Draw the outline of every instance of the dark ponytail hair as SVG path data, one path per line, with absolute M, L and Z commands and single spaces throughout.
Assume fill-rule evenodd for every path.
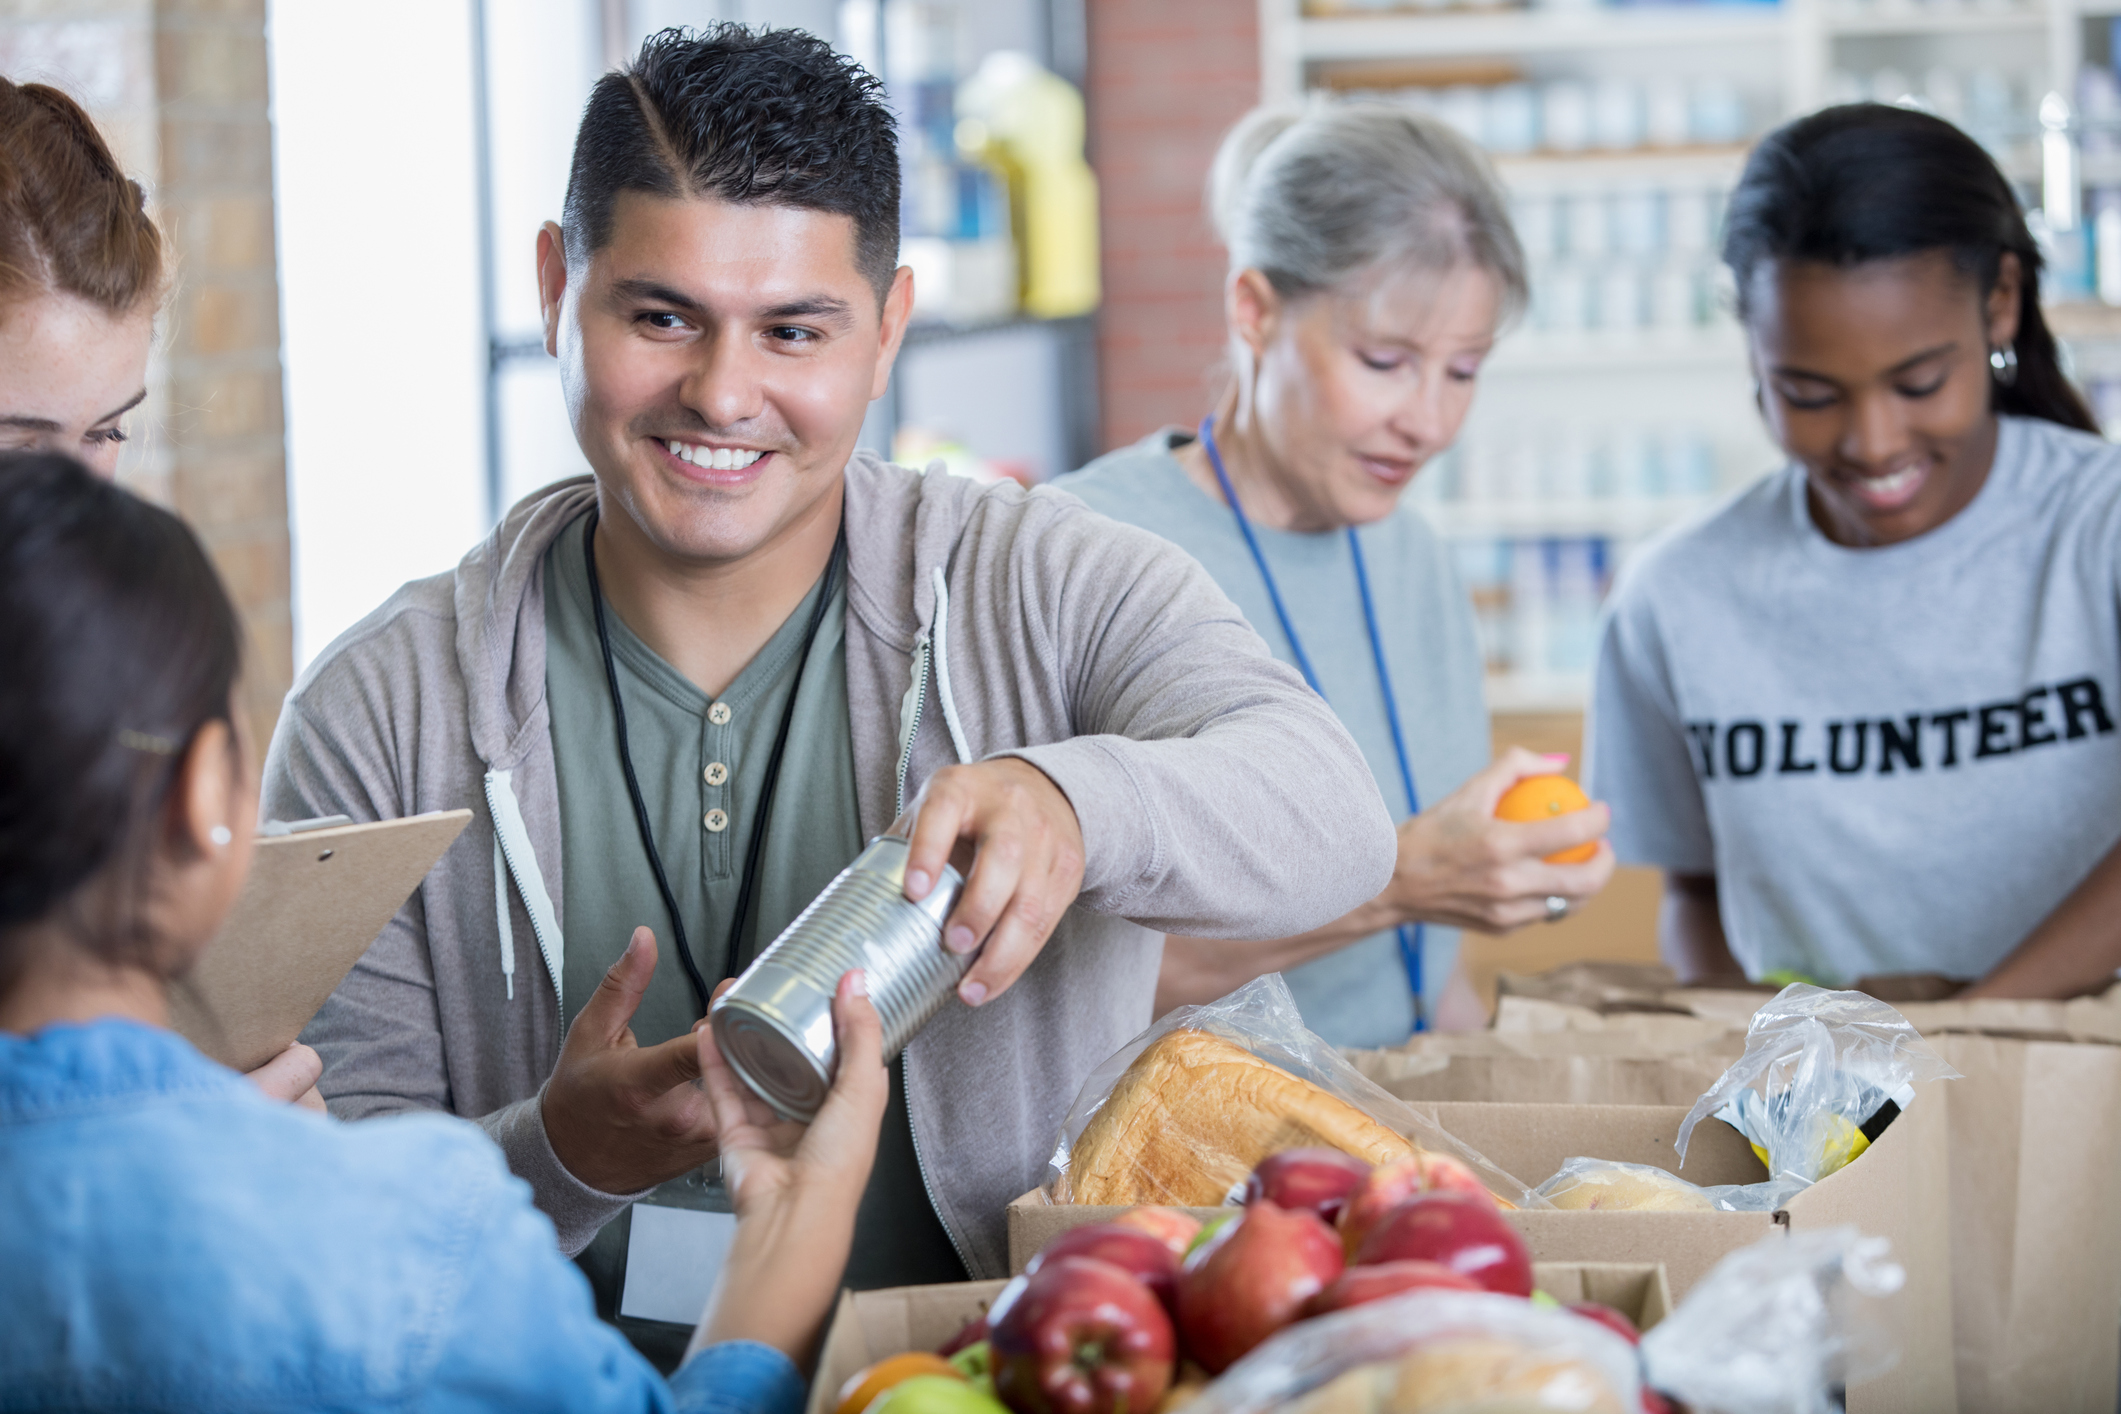
M 1746 318 L 1752 275 L 1768 260 L 1848 266 L 1944 249 L 1985 295 L 1995 288 L 2003 254 L 2015 254 L 2022 274 L 2014 382 L 1994 384 L 1995 409 L 2096 433 L 2099 429 L 2082 397 L 2062 371 L 2055 340 L 2042 315 L 2038 278 L 2043 262 L 2010 183 L 1982 147 L 1958 127 L 1935 116 L 1897 106 L 1863 103 L 1828 108 L 1786 124 L 1763 139 L 1749 158 L 1727 209 L 1722 257 L 1736 279 L 1740 316 Z
M 110 963 L 150 964 L 155 941 L 144 933 L 142 904 L 158 821 L 183 753 L 208 721 L 227 720 L 240 657 L 239 621 L 214 569 L 193 533 L 179 519 L 55 454 L 0 455 L 0 989 L 10 984 L 21 961 L 8 941 L 21 925 L 55 917 L 85 950 Z

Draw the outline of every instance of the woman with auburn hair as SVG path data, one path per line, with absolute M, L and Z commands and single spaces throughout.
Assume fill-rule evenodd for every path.
M 45 84 L 16 84 L 0 76 L 0 453 L 29 450 L 62 452 L 105 479 L 114 477 L 125 434 L 121 420 L 143 401 L 154 320 L 168 286 L 162 237 L 147 214 L 141 185 L 124 175 L 103 138 L 75 100 Z M 298 1043 L 250 1076 L 269 1096 L 323 1109 L 316 1086 L 323 1064 L 311 1047 Z
M 1396 872 L 1385 892 L 1344 917 L 1298 937 L 1243 943 L 1167 936 L 1156 1006 L 1210 1001 L 1264 972 L 1283 970 L 1308 1026 L 1341 1046 L 1397 1045 L 1415 1028 L 1465 1029 L 1486 1020 L 1457 963 L 1459 929 L 1496 933 L 1561 916 L 1605 886 L 1613 867 L 1602 806 L 1524 825 L 1493 818 L 1500 796 L 1520 778 L 1555 771 L 1561 762 L 1516 748 L 1493 761 L 1473 611 L 1444 546 L 1404 495 L 1422 468 L 1457 439 L 1487 354 L 1526 293 L 1523 259 L 1495 173 L 1475 147 L 1439 121 L 1390 103 L 1349 101 L 1256 110 L 1226 134 L 1210 174 L 1210 213 L 1231 257 L 1223 298 L 1233 379 L 1194 431 L 1168 427 L 1059 481 L 1097 511 L 1166 536 L 1199 560 L 1280 657 L 1322 694 L 1361 747 L 1386 804 L 1401 821 Z M 1593 846 L 1581 862 L 1548 863 L 1545 856 Z
M 173 516 L 55 454 L 0 454 L 0 659 L 10 673 L 0 704 L 0 1312 L 0 1403 L 10 1410 L 533 1410 L 798 1414 L 803 1376 L 839 1287 L 888 1094 L 879 1023 L 858 971 L 842 976 L 832 1008 L 839 1051 L 836 1080 L 810 1127 L 781 1122 L 728 1071 L 704 1026 L 696 1042 L 738 1223 L 727 1261 L 682 1365 L 668 1384 L 595 1312 L 588 1284 L 491 1140 L 467 1122 L 428 1113 L 346 1123 L 267 1100 L 168 1030 L 170 988 L 201 958 L 243 888 L 259 795 L 233 696 L 241 661 L 236 613 L 197 539 Z
M 167 273 L 163 240 L 147 213 L 142 186 L 123 174 L 105 141 L 76 102 L 55 88 L 0 79 L 0 450 L 63 451 L 106 478 L 115 474 L 125 415 L 143 401 L 154 319 L 166 289 Z

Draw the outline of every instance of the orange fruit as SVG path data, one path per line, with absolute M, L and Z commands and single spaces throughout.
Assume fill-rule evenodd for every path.
M 1577 784 L 1566 776 L 1549 774 L 1522 778 L 1503 794 L 1496 809 L 1496 818 L 1512 822 L 1527 823 L 1548 819 L 1587 808 L 1592 803 Z M 1546 856 L 1546 862 L 1561 864 L 1587 861 L 1595 856 L 1597 847 L 1594 841 Z
M 834 1414 L 861 1414 L 872 1402 L 886 1391 L 915 1376 L 940 1375 L 964 1382 L 965 1376 L 947 1359 L 926 1351 L 912 1351 L 889 1357 L 857 1372 L 841 1388 Z

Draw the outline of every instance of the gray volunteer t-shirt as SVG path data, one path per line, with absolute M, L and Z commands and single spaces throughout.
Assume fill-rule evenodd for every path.
M 2046 421 L 2004 417 L 1993 470 L 1972 503 L 1936 531 L 1896 546 L 1851 550 L 1828 541 L 1808 515 L 1803 470 L 1791 466 L 1762 480 L 1703 522 L 1649 548 L 1622 578 L 1603 629 L 1588 729 L 1587 789 L 1613 806 L 1612 840 L 1623 862 L 1718 876 L 1723 923 L 1735 958 L 1754 977 L 1785 968 L 1832 983 L 1903 971 L 1973 978 L 1987 973 L 2080 881 L 2121 833 L 2121 448 Z
M 1491 751 L 1481 656 L 1472 611 L 1449 556 L 1419 513 L 1403 502 L 1390 516 L 1359 531 L 1417 792 L 1424 808 L 1439 801 L 1489 760 Z M 1325 696 L 1362 751 L 1389 809 L 1403 819 L 1406 801 L 1345 533 L 1300 534 L 1253 527 Z M 1253 624 L 1276 657 L 1294 666 L 1295 658 L 1230 508 L 1192 484 L 1171 452 L 1193 434 L 1167 428 L 1055 482 L 1101 513 L 1166 537 L 1194 556 Z M 1412 1029 L 1412 1000 L 1395 932 L 1383 932 L 1285 974 L 1307 1025 L 1336 1045 L 1397 1045 Z M 1459 950 L 1456 930 L 1429 925 L 1424 931 L 1423 986 L 1432 1006 L 1450 977 Z

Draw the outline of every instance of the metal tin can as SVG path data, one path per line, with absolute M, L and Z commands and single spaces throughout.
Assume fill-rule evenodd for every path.
M 884 1060 L 891 1061 L 951 996 L 973 959 L 944 949 L 941 931 L 964 881 L 947 863 L 937 884 L 919 904 L 903 895 L 909 842 L 891 835 L 873 840 L 752 963 L 711 1009 L 714 1037 L 721 1054 L 738 1076 L 783 1117 L 806 1122 L 813 1118 L 830 1085 L 837 1059 L 831 1004 L 840 977 L 857 967 L 866 973 L 869 997 L 882 1022 Z

